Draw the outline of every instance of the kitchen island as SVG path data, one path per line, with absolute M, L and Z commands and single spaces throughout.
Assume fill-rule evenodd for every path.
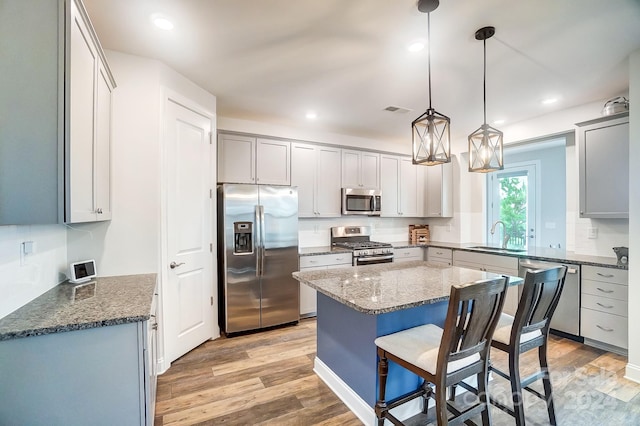
M 374 407 L 377 395 L 377 361 L 374 341 L 376 337 L 428 323 L 443 326 L 447 308 L 447 303 L 452 285 L 496 277 L 496 274 L 469 269 L 439 265 L 421 261 L 411 261 L 402 263 L 389 263 L 340 269 L 296 272 L 292 275 L 301 282 L 317 290 L 317 351 L 314 370 L 357 416 L 367 425 L 375 422 Z M 421 378 L 390 362 L 386 396 L 390 399 L 416 389 L 421 383 Z M 407 404 L 398 408 L 397 417 L 405 418 L 418 412 L 418 405 Z M 522 284 L 522 278 L 510 277 L 510 285 Z

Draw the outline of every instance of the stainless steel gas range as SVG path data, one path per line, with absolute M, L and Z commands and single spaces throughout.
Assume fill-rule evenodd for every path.
M 352 226 L 350 227 L 331 227 L 331 246 L 351 250 L 353 259 L 352 263 L 354 266 L 393 262 L 394 253 L 392 244 L 386 243 L 370 241 L 371 227 L 367 226 Z

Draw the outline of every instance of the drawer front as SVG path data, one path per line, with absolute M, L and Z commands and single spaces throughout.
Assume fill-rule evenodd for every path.
M 437 257 L 435 258 L 433 257 L 428 259 L 428 262 L 435 264 L 449 266 L 453 265 L 450 259 L 438 258 Z
M 588 265 L 584 265 L 582 268 L 582 278 L 591 280 L 609 282 L 624 285 L 628 285 L 628 270 L 592 266 Z
M 626 317 L 628 316 L 628 302 L 626 301 L 596 296 L 589 294 L 582 294 L 581 305 L 582 307 L 602 312 L 616 315 Z
M 505 256 L 483 253 L 470 252 L 459 250 L 455 250 L 453 253 L 453 257 L 455 261 L 459 261 L 475 263 L 486 265 L 487 271 L 492 271 L 493 269 L 506 270 L 515 270 L 517 275 L 518 268 L 518 258 L 516 257 Z
M 424 253 L 422 248 L 418 247 L 411 247 L 409 248 L 402 248 L 394 250 L 394 260 L 406 258 L 413 258 L 415 261 L 417 257 L 418 258 L 423 261 L 424 257 Z
M 582 308 L 581 311 L 581 334 L 583 337 L 627 349 L 628 345 L 628 318 Z
M 448 260 L 449 263 L 451 263 L 452 255 L 452 249 L 447 249 L 435 247 L 429 247 L 427 250 L 427 260 L 431 260 L 436 258 Z
M 322 266 L 337 265 L 341 264 L 352 265 L 352 255 L 349 251 L 348 253 L 332 254 L 312 256 L 300 256 L 299 262 L 300 268 L 304 268 Z
M 582 293 L 625 301 L 628 301 L 628 287 L 624 285 L 614 284 L 604 282 L 582 279 Z

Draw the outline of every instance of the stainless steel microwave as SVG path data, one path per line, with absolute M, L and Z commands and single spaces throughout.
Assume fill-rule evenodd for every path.
M 342 215 L 358 215 L 379 216 L 380 214 L 381 202 L 381 191 L 374 189 L 348 188 L 342 188 Z

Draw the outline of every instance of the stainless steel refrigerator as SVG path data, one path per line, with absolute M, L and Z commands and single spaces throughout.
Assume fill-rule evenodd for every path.
M 228 334 L 299 321 L 299 283 L 291 277 L 291 273 L 298 270 L 298 201 L 297 188 L 292 187 L 239 184 L 223 184 L 218 186 L 218 230 L 219 312 L 220 327 Z

